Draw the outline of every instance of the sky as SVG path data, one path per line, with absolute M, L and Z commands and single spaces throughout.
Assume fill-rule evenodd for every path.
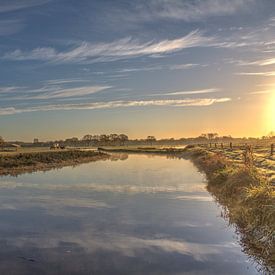
M 211 132 L 238 137 L 251 136 L 262 136 L 275 129 L 275 1 L 267 0 L 97 0 L 0 0 L 0 135 L 7 140 L 20 140 L 31 141 L 35 138 L 46 140 L 65 138 L 75 136 L 79 138 L 86 134 L 119 133 L 128 134 L 130 138 L 142 138 L 154 134 L 157 138 L 198 136 L 202 133 Z

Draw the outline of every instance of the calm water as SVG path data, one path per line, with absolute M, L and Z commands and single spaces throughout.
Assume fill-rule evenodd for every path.
M 241 251 L 236 239 L 233 228 L 228 228 L 226 223 L 220 216 L 221 211 L 206 191 L 203 177 L 190 161 L 142 155 L 120 155 L 121 160 L 113 161 L 100 161 L 75 167 L 67 167 L 59 170 L 23 175 L 16 178 L 10 177 L 0 177 L 0 274 L 149 274 L 257 274 L 256 270 Z

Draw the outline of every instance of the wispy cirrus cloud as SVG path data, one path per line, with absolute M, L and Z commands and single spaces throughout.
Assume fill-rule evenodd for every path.
M 208 106 L 212 105 L 216 103 L 222 103 L 227 102 L 231 100 L 230 98 L 199 98 L 195 99 L 181 99 L 173 100 L 175 99 L 159 100 L 143 100 L 121 101 L 95 102 L 90 103 L 70 104 L 45 105 L 23 108 L 8 107 L 4 108 L 0 108 L 0 115 L 5 115 L 18 114 L 27 112 L 48 111 L 71 110 L 83 110 L 106 109 L 112 108 L 131 107 L 136 107 L 159 106 L 184 107 L 199 106 Z
M 56 85 L 67 83 L 72 83 L 65 80 L 54 80 L 52 81 L 48 81 L 48 85 L 46 85 L 40 88 L 34 89 L 28 89 L 25 87 L 0 87 L 0 95 L 1 93 L 9 100 L 20 100 L 43 99 L 49 99 L 68 98 L 81 97 L 97 93 L 107 89 L 111 88 L 111 86 L 83 86 L 71 88 L 59 88 L 61 87 Z M 11 97 L 10 92 L 14 92 Z M 15 97 L 14 95 L 15 92 Z
M 21 88 L 23 87 L 13 86 L 6 86 L 4 87 L 0 87 L 0 94 L 4 94 L 16 91 Z
M 181 91 L 173 92 L 158 94 L 153 94 L 153 96 L 160 96 L 158 95 L 167 96 L 172 96 L 170 95 L 174 96 L 185 95 L 202 94 L 215 93 L 220 91 L 220 89 L 216 88 L 211 88 L 207 89 L 193 90 L 185 91 Z
M 256 65 L 263 66 L 274 65 L 275 63 L 275 58 L 269 58 L 267 59 L 259 60 L 246 63 L 249 65 Z
M 236 75 L 247 76 L 264 76 L 268 77 L 271 76 L 275 76 L 275 71 L 269 71 L 265 72 L 239 72 L 235 73 Z
M 70 79 L 54 79 L 48 80 L 44 82 L 47 85 L 56 85 L 65 84 L 72 83 L 83 82 L 87 82 L 88 80 L 77 78 L 74 78 Z
M 188 69 L 196 67 L 204 67 L 208 65 L 198 64 L 191 63 L 187 63 L 185 64 L 178 64 L 172 65 L 168 68 L 171 70 L 181 70 Z
M 113 41 L 114 42 L 100 43 L 95 43 L 83 42 L 78 46 L 72 49 L 72 50 L 60 52 L 53 48 L 47 47 L 36 48 L 30 51 L 23 51 L 19 49 L 5 54 L 2 58 L 10 60 L 16 60 L 20 61 L 27 60 L 39 60 L 53 62 L 102 62 L 111 61 L 142 56 L 148 56 L 156 54 L 167 54 L 183 50 L 184 49 L 194 47 L 205 46 L 213 39 L 209 37 L 203 36 L 201 32 L 196 29 L 185 36 L 176 39 L 170 40 L 167 39 L 156 42 L 155 41 L 141 42 L 130 37 Z
M 38 95 L 29 97 L 31 99 L 48 99 L 61 98 L 78 97 L 94 94 L 107 89 L 111 88 L 111 86 L 89 86 L 85 87 L 81 87 L 62 89 L 51 92 Z
M 274 65 L 275 63 L 275 58 L 266 58 L 268 59 L 252 60 L 254 61 L 243 60 L 237 59 L 239 60 L 231 59 L 225 60 L 227 63 L 234 64 L 238 66 L 254 66 L 252 65 L 259 66 L 265 66 Z
M 1 0 L 0 9 L 0 13 L 10 12 L 19 10 L 32 7 L 37 6 L 43 5 L 53 0 Z
M 149 1 L 148 5 L 150 6 L 149 12 L 147 11 L 149 18 L 161 18 L 178 20 L 189 21 L 200 21 L 209 17 L 214 16 L 221 16 L 234 14 L 236 12 L 242 10 L 248 10 L 255 2 L 255 0 L 206 0 L 202 1 L 198 0 L 193 1 L 189 1 L 169 0 L 171 1 L 163 0 L 152 0 L 154 1 Z
M 263 94 L 269 94 L 274 92 L 274 88 L 273 90 L 267 89 L 269 90 L 262 90 L 251 92 L 249 93 L 254 95 Z
M 5 20 L 0 20 L 0 36 L 2 36 L 11 35 L 16 33 L 23 29 L 25 25 L 21 20 L 15 19 L 9 19 Z

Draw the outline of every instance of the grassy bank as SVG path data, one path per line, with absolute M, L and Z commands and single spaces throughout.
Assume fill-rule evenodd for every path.
M 100 151 L 107 152 L 130 153 L 140 153 L 160 154 L 166 154 L 164 155 L 171 154 L 178 154 L 183 152 L 183 149 L 179 148 L 157 147 L 151 147 L 147 146 L 149 147 L 99 147 L 98 150 Z
M 259 264 L 259 268 L 263 268 L 265 274 L 274 272 L 275 266 L 275 186 L 271 184 L 270 177 L 265 177 L 261 170 L 257 165 L 244 165 L 240 155 L 237 162 L 227 151 L 214 151 L 210 149 L 194 146 L 188 146 L 184 149 L 160 148 L 149 147 L 115 148 L 101 148 L 102 151 L 113 152 L 139 153 L 162 154 L 169 156 L 182 157 L 192 159 L 195 164 L 207 176 L 207 190 L 214 196 L 217 201 L 223 208 L 223 216 L 230 224 L 234 224 L 240 239 L 241 244 L 245 252 L 248 255 Z
M 235 224 L 240 235 L 240 240 L 245 252 L 252 257 L 261 265 L 267 268 L 264 272 L 274 271 L 275 267 L 275 188 L 267 178 L 261 175 L 255 167 L 242 165 L 238 163 L 235 163 L 221 154 L 214 153 L 205 149 L 197 147 L 187 147 L 183 156 L 189 156 L 194 162 L 206 175 L 208 182 L 207 189 L 224 208 L 223 214 L 230 224 Z
M 27 153 L 22 153 L 6 155 L 0 155 L 0 175 L 16 175 L 28 172 L 32 172 L 40 170 L 49 170 L 55 168 L 60 168 L 66 166 L 70 166 L 97 160 L 110 158 L 107 154 L 100 152 L 91 151 L 69 150 L 64 151 L 39 152 Z

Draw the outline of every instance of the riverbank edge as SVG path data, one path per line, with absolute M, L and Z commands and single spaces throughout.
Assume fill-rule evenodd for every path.
M 206 175 L 207 181 L 207 190 L 213 195 L 216 200 L 223 208 L 223 215 L 229 223 L 237 225 L 237 230 L 240 235 L 240 241 L 244 250 L 248 255 L 252 255 L 259 264 L 267 268 L 264 272 L 272 273 L 275 269 L 275 187 L 254 167 L 237 164 L 227 158 L 221 154 L 211 152 L 206 149 L 198 147 L 187 146 L 183 153 L 183 157 L 187 157 L 191 159 L 196 166 Z
M 103 152 L 93 151 L 69 150 L 64 151 L 40 152 L 22 153 L 10 155 L 0 155 L 0 176 L 15 176 L 26 173 L 30 173 L 40 171 L 46 171 L 54 169 L 59 169 L 63 167 L 70 166 L 75 166 L 80 164 L 85 163 L 101 160 L 106 160 L 110 158 L 109 154 Z
M 98 148 L 105 152 L 116 152 L 150 154 L 173 156 L 181 158 L 190 159 L 199 170 L 205 174 L 207 181 L 207 190 L 212 194 L 215 199 L 223 208 L 223 217 L 231 224 L 235 224 L 240 237 L 240 242 L 247 255 L 252 255 L 254 260 L 261 266 L 265 267 L 263 272 L 272 274 L 275 269 L 275 193 L 274 186 L 254 167 L 248 166 L 232 161 L 221 154 L 215 153 L 201 147 L 191 145 L 181 149 L 165 148 L 159 149 L 131 148 L 127 149 L 111 148 Z

